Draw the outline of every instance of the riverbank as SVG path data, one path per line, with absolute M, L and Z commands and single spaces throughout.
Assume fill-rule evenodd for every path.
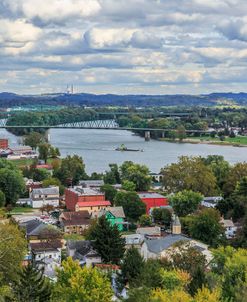
M 232 138 L 228 137 L 224 139 L 226 140 L 221 141 L 221 140 L 217 138 L 207 137 L 203 137 L 197 138 L 198 137 L 182 139 L 184 140 L 182 141 L 181 141 L 177 139 L 173 140 L 175 139 L 163 138 L 159 140 L 173 143 L 181 143 L 198 144 L 202 144 L 215 145 L 224 146 L 243 147 L 247 147 L 247 137 L 245 136 L 237 136 L 239 137 Z

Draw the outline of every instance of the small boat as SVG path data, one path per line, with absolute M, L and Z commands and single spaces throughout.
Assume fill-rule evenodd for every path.
M 123 143 L 121 146 L 115 149 L 115 151 L 126 151 L 139 152 L 143 152 L 143 149 L 135 149 L 127 148 Z

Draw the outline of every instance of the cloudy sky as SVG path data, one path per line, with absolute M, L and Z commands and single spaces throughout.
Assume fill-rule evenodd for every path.
M 74 84 L 75 92 L 110 93 L 119 93 L 123 94 L 134 93 L 160 94 L 183 93 L 199 94 L 215 91 L 246 91 L 247 77 L 247 0 L 242 0 L 0 0 L 0 91 L 10 91 L 20 93 L 49 93 L 66 91 L 67 84 Z

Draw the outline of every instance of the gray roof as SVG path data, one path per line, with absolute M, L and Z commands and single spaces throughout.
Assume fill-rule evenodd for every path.
M 119 218 L 125 218 L 125 214 L 122 206 L 118 206 L 120 207 L 111 207 L 104 210 L 102 210 L 100 211 L 98 216 L 100 217 L 100 216 L 104 215 L 108 212 L 110 212 L 114 217 Z
M 97 255 L 92 246 L 92 242 L 88 240 L 68 240 L 67 243 L 67 248 L 71 250 L 75 250 L 75 254 L 73 258 L 74 259 L 81 260 L 86 256 L 93 256 Z
M 146 242 L 149 251 L 154 253 L 157 254 L 169 248 L 174 244 L 180 241 L 190 241 L 191 239 L 182 235 L 169 235 L 167 236 L 162 238 L 154 239 L 145 239 L 145 244 Z
M 36 219 L 33 219 L 20 224 L 20 226 L 25 228 L 27 237 L 28 236 L 38 236 L 43 229 L 47 228 L 47 225 L 44 223 Z
M 138 193 L 138 195 L 141 199 L 144 198 L 164 198 L 166 197 L 162 195 L 157 193 L 149 192 L 145 192 L 141 193 Z
M 43 188 L 39 188 L 33 189 L 32 194 L 45 195 L 59 195 L 59 187 L 55 186 L 53 187 Z
M 181 224 L 178 216 L 176 214 L 172 223 L 174 227 L 175 226 L 181 226 Z
M 104 185 L 104 181 L 102 180 L 80 180 L 79 183 L 79 185 L 89 187 L 100 187 Z

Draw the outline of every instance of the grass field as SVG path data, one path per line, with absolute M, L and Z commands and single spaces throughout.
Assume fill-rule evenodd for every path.
M 233 138 L 229 137 L 225 137 L 225 139 L 226 140 L 222 141 L 218 138 L 213 138 L 209 136 L 203 136 L 201 137 L 190 137 L 186 140 L 190 141 L 189 140 L 197 142 L 214 142 L 220 144 L 224 144 L 239 145 L 246 145 L 247 147 L 247 136 L 238 136 Z
M 11 212 L 9 213 L 13 215 L 14 214 L 30 213 L 34 211 L 32 208 L 26 207 L 17 207 L 13 208 Z
M 85 240 L 85 237 L 81 235 L 77 234 L 64 234 L 64 239 L 67 240 Z

